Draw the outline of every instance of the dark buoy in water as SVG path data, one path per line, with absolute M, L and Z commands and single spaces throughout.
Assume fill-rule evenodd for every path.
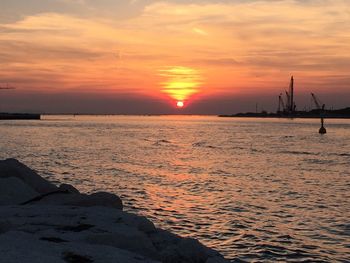
M 325 127 L 324 126 L 324 118 L 321 118 L 321 128 L 319 129 L 319 133 L 322 134 L 326 134 L 327 132 Z

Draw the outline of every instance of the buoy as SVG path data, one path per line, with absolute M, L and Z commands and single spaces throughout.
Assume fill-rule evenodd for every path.
M 319 129 L 319 133 L 322 134 L 326 134 L 327 132 L 325 127 L 324 126 L 324 120 L 325 119 L 321 118 L 321 128 Z

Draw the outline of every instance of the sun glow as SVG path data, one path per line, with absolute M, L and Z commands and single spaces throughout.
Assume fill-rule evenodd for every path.
M 184 102 L 182 101 L 177 101 L 177 104 L 176 104 L 178 108 L 183 108 L 184 106 Z
M 180 101 L 183 105 L 183 101 L 188 99 L 191 96 L 199 92 L 199 89 L 202 84 L 202 79 L 199 71 L 193 68 L 176 66 L 177 67 L 172 67 L 160 70 L 160 75 L 167 78 L 166 82 L 161 83 L 163 87 L 162 92 L 166 93 L 169 96 L 177 101 L 177 107 L 184 107 L 179 105 Z

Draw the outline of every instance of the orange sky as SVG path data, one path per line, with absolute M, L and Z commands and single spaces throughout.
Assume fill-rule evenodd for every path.
M 29 94 L 39 100 L 58 94 L 69 97 L 74 94 L 75 101 L 79 103 L 79 96 L 112 97 L 152 98 L 161 103 L 181 100 L 191 102 L 225 98 L 239 99 L 245 96 L 257 100 L 262 95 L 271 96 L 271 100 L 288 86 L 289 77 L 292 73 L 296 78 L 300 94 L 317 93 L 330 103 L 341 106 L 345 105 L 344 96 L 350 96 L 350 6 L 348 0 L 227 1 L 165 1 L 137 0 L 129 1 L 55 0 L 44 3 L 39 0 L 2 0 L 0 6 L 0 86 L 8 83 L 17 87 L 16 91 L 9 92 L 1 91 L 2 105 L 15 109 L 27 104 L 26 108 L 31 109 L 30 103 L 23 98 Z

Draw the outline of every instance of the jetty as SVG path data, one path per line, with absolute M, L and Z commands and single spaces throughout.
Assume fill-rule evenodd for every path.
M 41 118 L 41 114 L 23 113 L 0 113 L 0 120 L 40 120 Z
M 117 262 L 144 263 L 229 263 L 218 252 L 203 245 L 196 239 L 181 237 L 166 230 L 158 228 L 144 216 L 134 214 L 123 211 L 123 202 L 117 195 L 108 192 L 82 193 L 72 185 L 66 184 L 53 184 L 25 165 L 14 159 L 8 159 L 0 161 L 0 246 L 1 262 L 13 263 L 50 262 L 112 263 Z
M 229 115 L 219 115 L 219 117 L 229 117 L 260 118 L 315 118 L 319 119 L 320 117 L 320 111 L 316 109 L 309 111 L 296 111 L 292 114 L 274 113 L 270 113 L 265 111 L 259 112 L 252 112 L 240 113 Z M 329 110 L 324 110 L 323 117 L 329 119 L 350 119 L 350 107 L 348 107 L 343 109 Z
M 24 113 L 16 113 L 0 112 L 0 120 L 39 120 L 41 119 L 41 115 L 40 114 Z M 14 90 L 17 88 L 12 86 L 10 86 L 7 82 L 6 86 L 0 86 L 0 90 Z

